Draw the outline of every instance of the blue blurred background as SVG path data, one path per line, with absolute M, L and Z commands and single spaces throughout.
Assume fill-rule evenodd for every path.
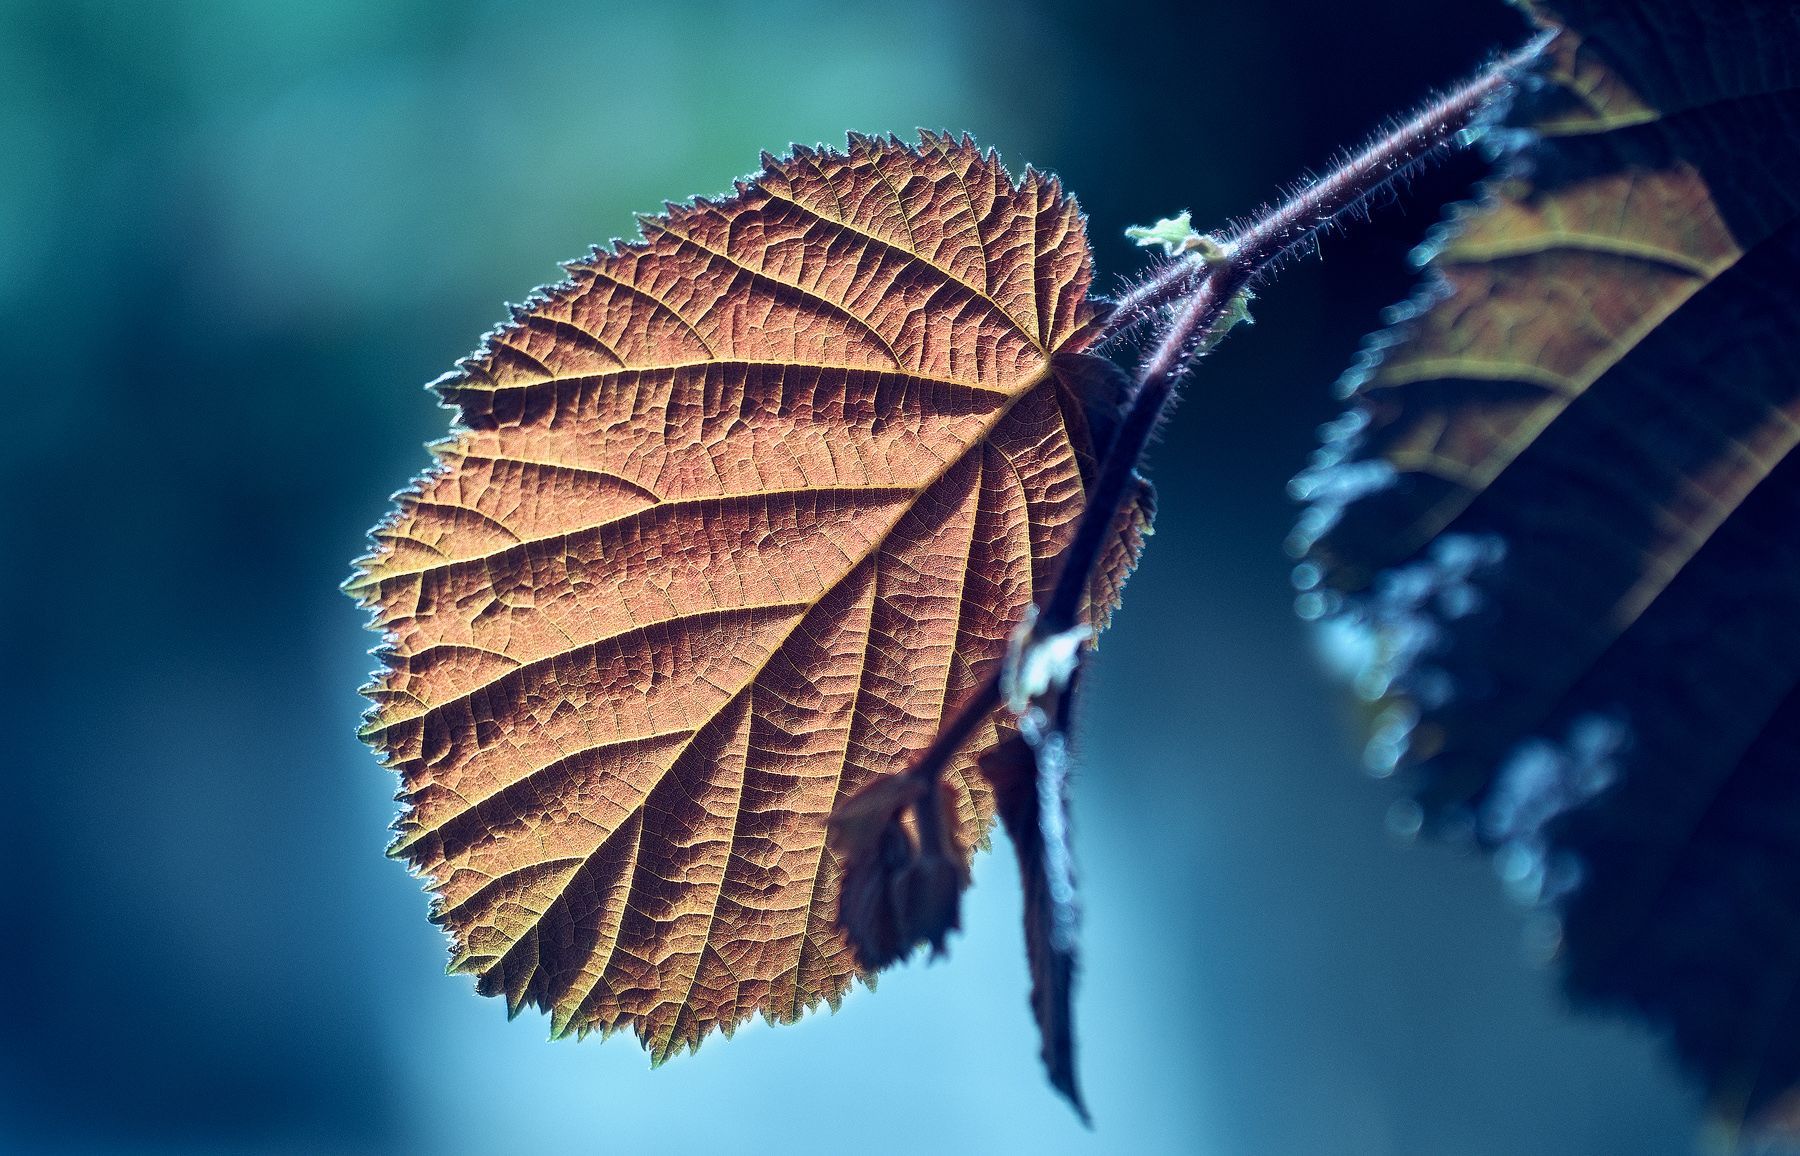
M 1690 1152 L 1698 1110 L 1651 1040 L 1625 1025 L 1569 1018 L 1484 863 L 1437 847 L 1405 848 L 1383 829 L 1392 790 L 1359 775 L 1353 710 L 1321 674 L 1288 604 L 1285 483 L 1332 412 L 1328 386 L 1382 306 L 1406 293 L 1405 251 L 1478 169 L 1466 160 L 1423 179 L 1413 212 L 1389 211 L 1287 275 L 1195 382 L 1152 462 L 1164 513 L 1089 684 L 1076 817 L 1088 913 L 1078 1023 L 1096 1132 L 1086 1133 L 1042 1082 L 1026 1000 L 1015 877 L 1005 850 L 986 858 L 949 961 L 908 967 L 795 1028 L 750 1027 L 653 1073 L 631 1040 L 557 1044 L 442 972 L 446 949 L 413 879 L 382 855 L 394 784 L 353 737 L 372 637 L 336 586 L 390 493 L 419 469 L 447 417 L 419 390 L 556 267 L 670 198 L 721 191 L 765 149 L 923 125 L 957 130 L 1061 174 L 1089 211 L 1105 290 L 1141 264 L 1120 230 L 1189 207 L 1203 226 L 1246 211 L 1390 113 L 1523 36 L 1522 20 L 1499 3 L 993 4 L 522 5 L 314 0 L 310 3 L 0 4 L 0 304 L 10 336 L 0 493 L 4 650 L 5 1011 L 0 1013 L 0 1149 L 31 1151 L 1107 1152 L 1433 1154 Z

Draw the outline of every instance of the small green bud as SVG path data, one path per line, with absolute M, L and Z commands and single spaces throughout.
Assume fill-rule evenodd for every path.
M 1133 226 L 1125 229 L 1125 235 L 1141 247 L 1162 246 L 1170 256 L 1191 252 L 1197 253 L 1209 265 L 1221 265 L 1227 256 L 1224 247 L 1212 236 L 1197 232 L 1192 226 L 1190 212 L 1184 211 L 1179 216 L 1160 220 L 1151 226 Z
M 1253 324 L 1254 320 L 1248 309 L 1249 302 L 1254 298 L 1254 293 L 1246 288 L 1235 294 L 1210 335 L 1206 339 L 1203 346 L 1204 350 L 1209 351 L 1239 324 Z
M 1125 236 L 1141 247 L 1161 245 L 1170 256 L 1183 251 L 1190 239 L 1198 236 L 1191 223 L 1191 214 L 1184 210 L 1179 216 L 1160 220 L 1151 226 L 1130 226 L 1125 231 Z

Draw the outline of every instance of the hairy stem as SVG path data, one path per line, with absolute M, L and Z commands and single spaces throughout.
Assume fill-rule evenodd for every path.
M 1137 479 L 1136 469 L 1185 372 L 1235 323 L 1241 295 L 1303 249 L 1326 227 L 1437 152 L 1455 145 L 1489 98 L 1506 88 L 1515 69 L 1542 49 L 1540 40 L 1497 62 L 1475 78 L 1431 102 L 1271 210 L 1233 231 L 1210 259 L 1193 256 L 1167 264 L 1120 298 L 1097 340 L 1108 341 L 1163 306 L 1174 306 L 1140 369 L 1125 414 L 1101 464 L 1072 542 L 1065 550 L 1056 583 L 1041 606 L 1032 637 L 1046 638 L 1076 627 L 1097 566 Z M 1002 700 L 998 670 L 964 699 L 908 773 L 926 781 L 931 808 L 935 809 L 936 786 L 950 760 Z M 1057 711 L 1058 725 L 1066 725 L 1067 709 Z
M 1166 262 L 1133 284 L 1112 303 L 1112 310 L 1102 324 L 1095 345 L 1103 345 L 1127 333 L 1152 316 L 1154 311 L 1192 290 L 1196 282 L 1208 274 L 1212 267 L 1198 254 L 1186 254 Z
M 1151 316 L 1157 309 L 1191 293 L 1218 270 L 1250 271 L 1238 284 L 1239 289 L 1275 268 L 1313 240 L 1319 232 L 1344 213 L 1358 207 L 1429 158 L 1455 147 L 1488 100 L 1506 87 L 1517 68 L 1542 50 L 1540 39 L 1500 59 L 1467 82 L 1427 103 L 1411 116 L 1377 135 L 1366 146 L 1221 242 L 1224 260 L 1189 254 L 1166 263 L 1120 295 L 1099 333 L 1098 343 L 1112 341 Z

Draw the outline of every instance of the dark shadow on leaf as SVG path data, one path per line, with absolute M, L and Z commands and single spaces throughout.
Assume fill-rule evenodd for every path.
M 1670 1035 L 1730 1128 L 1759 1119 L 1800 1085 L 1800 708 L 1800 208 L 1800 4 L 1571 0 L 1538 6 L 1569 21 L 1495 141 L 1502 169 L 1482 205 L 1434 245 L 1434 284 L 1349 377 L 1358 405 L 1296 488 L 1314 504 L 1299 529 L 1301 598 L 1378 710 L 1368 761 L 1376 772 L 1408 771 L 1433 830 L 1482 843 L 1516 897 L 1558 911 L 1570 992 L 1584 1005 L 1630 1008 Z

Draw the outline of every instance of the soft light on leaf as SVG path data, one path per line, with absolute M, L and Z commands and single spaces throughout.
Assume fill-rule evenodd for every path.
M 969 141 L 926 134 L 917 148 L 853 136 L 847 154 L 798 148 L 718 202 L 701 200 L 642 221 L 645 238 L 569 265 L 569 280 L 541 291 L 436 388 L 459 417 L 432 470 L 402 496 L 349 584 L 385 637 L 365 737 L 402 779 L 394 851 L 428 879 L 459 970 L 509 1006 L 548 1009 L 554 1034 L 632 1027 L 658 1061 L 756 1013 L 781 1023 L 842 994 L 859 969 L 834 922 L 840 867 L 826 840 L 826 816 L 864 785 L 904 769 L 960 698 L 990 674 L 1072 532 L 1115 399 L 1094 390 L 1118 372 L 1083 353 L 1096 318 L 1082 216 L 1053 180 L 1028 170 L 1018 182 Z M 990 720 L 949 769 L 959 856 L 983 840 L 994 806 L 973 759 L 997 737 Z M 1102 620 L 1135 553 L 1148 508 L 1135 514 L 1096 583 Z

